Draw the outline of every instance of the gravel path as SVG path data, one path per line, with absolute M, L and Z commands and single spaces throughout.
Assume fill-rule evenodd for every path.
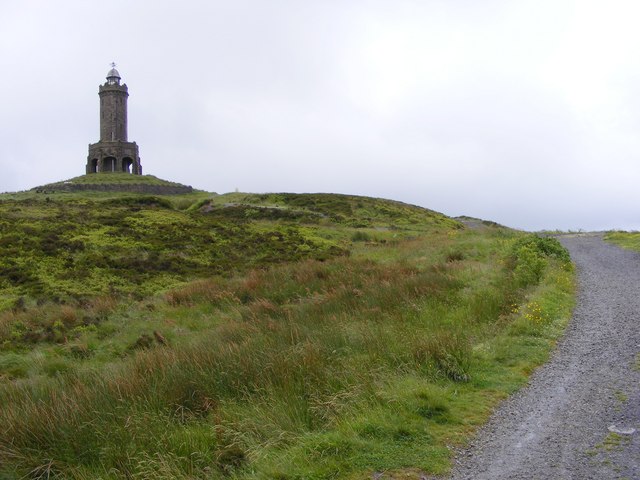
M 579 287 L 576 308 L 564 338 L 550 361 L 533 375 L 529 386 L 504 403 L 478 435 L 469 449 L 461 453 L 457 459 L 452 479 L 640 479 L 640 255 L 605 243 L 599 235 L 580 235 L 561 239 L 577 265 Z

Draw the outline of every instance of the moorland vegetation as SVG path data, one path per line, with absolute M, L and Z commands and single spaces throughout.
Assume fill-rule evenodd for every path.
M 528 234 L 487 222 L 470 227 L 436 212 L 390 200 L 331 194 L 193 194 L 163 197 L 102 192 L 50 193 L 23 192 L 0 197 L 0 478 L 117 479 L 265 478 L 292 479 L 370 478 L 374 472 L 385 472 L 385 478 L 419 478 L 422 473 L 441 474 L 448 470 L 455 448 L 463 444 L 501 400 L 523 385 L 534 368 L 544 362 L 570 315 L 575 281 L 569 256 L 555 239 Z
M 607 232 L 604 236 L 604 239 L 621 247 L 636 251 L 640 251 L 640 232 L 636 231 L 623 231 L 615 230 Z

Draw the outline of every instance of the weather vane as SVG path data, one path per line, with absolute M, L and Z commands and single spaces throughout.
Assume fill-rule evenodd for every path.
M 116 63 L 115 62 L 111 62 L 111 67 L 114 68 L 116 67 Z

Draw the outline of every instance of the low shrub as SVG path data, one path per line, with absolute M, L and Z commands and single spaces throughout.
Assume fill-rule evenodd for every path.
M 371 235 L 366 232 L 359 230 L 358 230 L 351 236 L 351 240 L 354 242 L 370 242 L 372 239 Z
M 518 239 L 513 245 L 510 259 L 510 263 L 513 270 L 516 283 L 521 287 L 526 287 L 532 285 L 537 285 L 540 281 L 547 264 L 547 259 L 554 258 L 566 264 L 570 264 L 570 257 L 568 251 L 560 244 L 558 240 L 552 237 L 543 237 L 533 234 L 529 234 Z

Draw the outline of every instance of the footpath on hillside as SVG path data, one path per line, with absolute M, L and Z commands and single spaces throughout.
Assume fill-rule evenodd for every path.
M 583 234 L 560 238 L 578 267 L 578 293 L 576 309 L 564 337 L 550 361 L 532 376 L 529 386 L 504 403 L 480 432 L 469 448 L 459 454 L 451 479 L 640 479 L 640 254 L 605 243 L 598 234 Z

